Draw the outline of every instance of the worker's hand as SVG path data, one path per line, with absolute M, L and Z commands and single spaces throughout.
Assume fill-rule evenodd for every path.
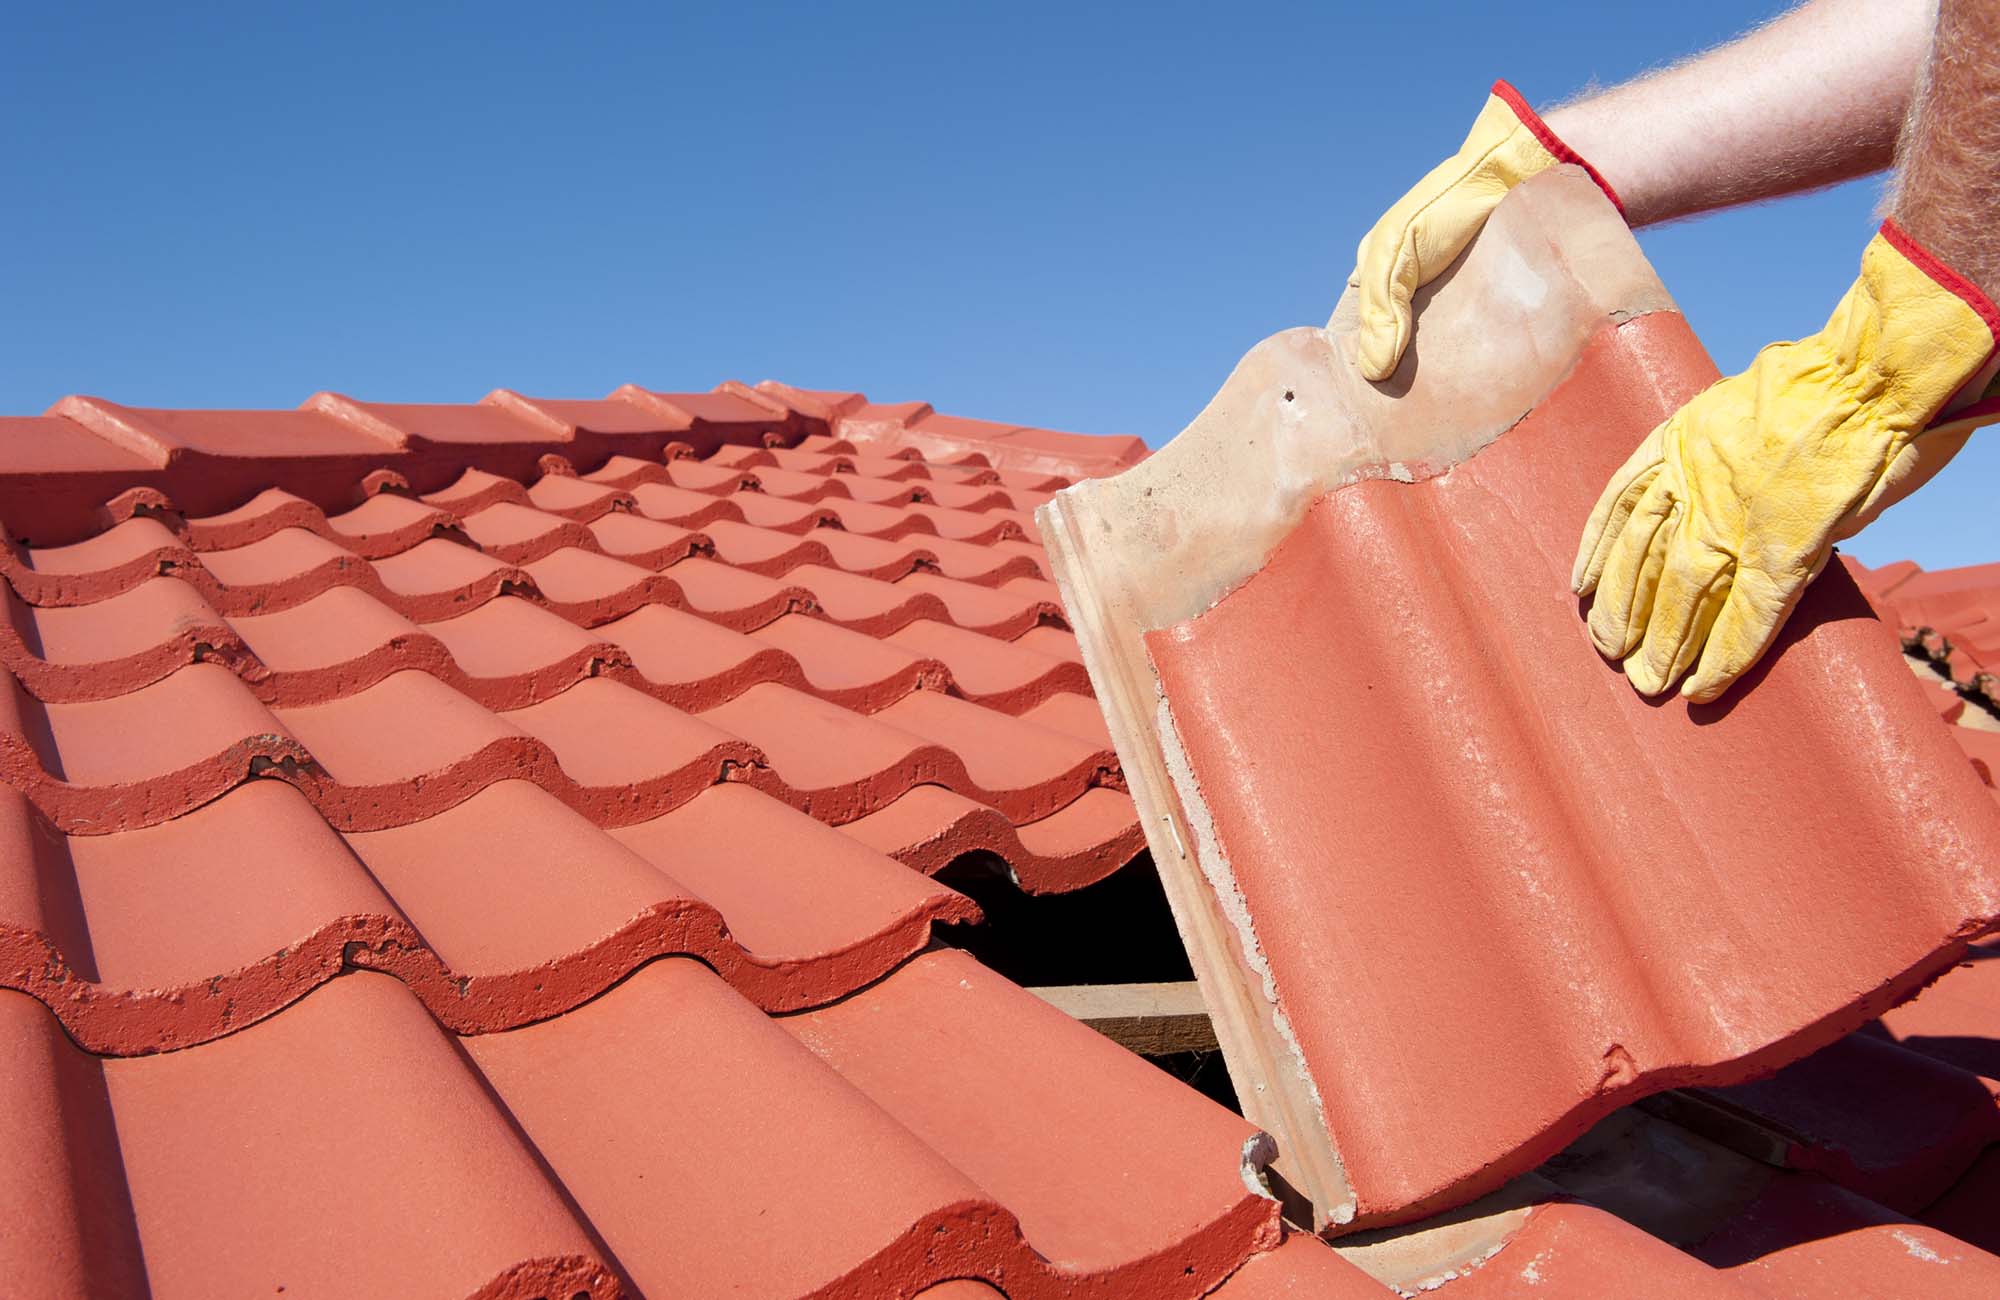
M 1680 692 L 1692 701 L 1712 701 L 1761 658 L 1834 545 L 1930 478 L 1961 447 L 1972 428 L 2000 418 L 2000 400 L 1982 400 L 1940 416 L 1993 359 L 2000 314 L 1980 290 L 1938 261 L 1892 222 L 1886 222 L 1864 251 L 1860 276 L 1818 335 L 1765 347 L 1747 371 L 1713 385 L 1652 431 L 1607 485 L 1586 525 L 1571 579 L 1577 595 L 1596 594 L 1588 625 L 1598 651 L 1622 662 L 1633 687 L 1646 696 L 1660 693 L 1693 668 Z
M 1350 285 L 1357 290 L 1359 303 L 1358 363 L 1365 378 L 1381 382 L 1393 373 L 1408 344 L 1412 327 L 1412 298 L 1418 288 L 1435 278 L 1462 253 L 1508 190 L 1560 162 L 1581 164 L 1617 206 L 1619 200 L 1599 174 L 1556 137 L 1509 83 L 1498 81 L 1460 150 L 1429 173 L 1376 223 L 1360 243 Z

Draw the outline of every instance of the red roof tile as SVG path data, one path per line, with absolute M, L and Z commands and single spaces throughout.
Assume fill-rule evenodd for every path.
M 1260 344 L 1191 429 L 1131 473 L 1079 486 L 1045 517 L 1128 768 L 1144 786 L 1154 850 L 1214 892 L 1183 929 L 1215 925 L 1230 945 L 1207 978 L 1261 995 L 1242 1014 L 1273 1063 L 1255 1081 L 1304 1079 L 1296 1110 L 1265 1106 L 1289 1161 L 1316 1157 L 1315 1212 L 1337 1225 L 1397 1224 L 1454 1206 L 1533 1168 L 1616 1108 L 1665 1089 L 1748 1080 L 1833 1042 L 1919 989 L 2000 918 L 2000 814 L 1844 571 L 1829 569 L 1751 678 L 1717 706 L 1644 700 L 1591 647 L 1566 579 L 1577 535 L 1605 480 L 1650 429 L 1716 373 L 1599 192 L 1561 175 L 1516 191 L 1429 310 L 1422 369 L 1390 397 L 1357 381 L 1321 332 L 1295 331 Z M 1861 1190 L 1909 1213 L 1946 1188 L 1993 1135 L 1992 1119 L 1956 1081 L 1861 1094 L 1828 1064 L 1860 1041 L 1817 1059 L 1788 1101 L 1810 1169 L 1877 1173 Z M 1535 320 L 1533 333 L 1495 330 L 1500 316 Z
M 1291 1016 L 1365 1217 L 1428 1201 L 1483 1169 L 1486 1182 L 1559 1146 L 1580 1124 L 1641 1092 L 1714 1072 L 1750 1073 L 1771 1044 L 1796 1037 L 1791 1055 L 1865 1019 L 1937 965 L 1939 946 L 1988 922 L 2000 858 L 2000 817 L 1947 756 L 1948 741 L 1839 573 L 1818 584 L 1759 680 L 1717 709 L 1643 701 L 1589 649 L 1557 569 L 1563 543 L 1631 442 L 1711 377 L 1676 319 L 1657 313 L 1604 336 L 1569 379 L 1515 429 L 1444 478 L 1418 484 L 1360 483 L 1323 499 L 1258 576 L 1190 623 L 1149 638 L 1182 738 L 1279 987 L 1318 991 Z M 1342 672 L 1322 672 L 1308 655 L 1245 659 L 1240 651 L 1282 625 L 1311 644 L 1344 647 Z M 1401 1028 L 1449 1008 L 1462 1029 L 1412 1042 Z M 1285 921 L 1360 913 L 1377 918 L 1357 933 Z M 1422 936 L 1464 929 L 1489 939 L 1441 953 Z M 1738 978 L 1771 962 L 1795 973 L 1784 989 Z M 1283 779 L 1227 780 L 1246 752 Z M 1758 788 L 1793 792 L 1775 804 L 1738 798 L 1751 767 Z M 1845 703 L 1858 678 L 1881 705 L 1861 719 Z M 1521 584 L 1521 549 L 1549 559 L 1543 581 Z M 1409 1091 L 1388 1094 L 1374 1063 L 1392 1058 Z M 1841 784 L 1827 782 L 1825 755 L 1852 756 Z M 1669 981 L 1648 974 L 1652 953 L 1676 953 Z M 1297 801 L 1298 789 L 1343 789 L 1342 801 Z M 1595 990 L 1587 1000 L 1562 993 L 1582 969 Z M 1443 568 L 1450 577 L 1412 586 L 1396 575 Z M 1552 984 L 1536 953 L 1566 953 Z M 1592 864 L 1623 863 L 1615 889 Z M 1468 894 L 1466 871 L 1498 873 Z M 1580 774 L 1569 786 L 1542 778 L 1550 771 Z M 1531 1078 L 1505 1063 L 1540 1061 Z M 1680 352 L 1674 372 L 1651 359 Z
M 1845 556 L 1846 565 L 1883 617 L 1899 626 L 1906 650 L 1923 658 L 1991 716 L 2000 719 L 2000 681 L 1993 670 L 2000 662 L 2000 564 L 1985 564 L 1932 572 L 1921 571 L 1914 563 L 1903 562 L 1872 571 Z

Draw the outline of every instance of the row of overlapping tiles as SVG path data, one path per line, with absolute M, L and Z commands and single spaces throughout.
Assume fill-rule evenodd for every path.
M 953 1277 L 985 1277 L 1012 1295 L 1199 1295 L 1279 1236 L 1275 1209 L 1243 1176 L 1261 1152 L 1248 1125 L 961 955 L 923 949 L 932 922 L 976 919 L 977 907 L 927 874 L 969 850 L 998 854 L 1028 889 L 1072 889 L 1117 868 L 1142 842 L 1024 509 L 1059 480 L 869 457 L 821 436 L 804 448 L 727 446 L 707 460 L 618 458 L 579 476 L 552 460 L 528 486 L 475 468 L 431 494 L 373 474 L 345 512 L 269 488 L 230 511 L 192 516 L 157 485 L 117 495 L 82 542 L 14 548 L 6 574 L 0 942 L 0 995 L 0 1119 L 7 1149 L 0 1273 L 46 1295 L 386 1292 L 409 1294 L 900 1295 Z
M 582 477 L 551 461 L 531 486 L 472 469 L 441 491 L 409 497 L 378 475 L 361 504 L 339 515 L 275 489 L 221 515 L 189 518 L 158 492 L 120 494 L 100 535 L 64 547 L 17 547 L 6 570 L 9 619 L 0 641 L 13 681 L 0 707 L 0 765 L 18 802 L 7 983 L 44 998 L 93 1051 L 139 1052 L 195 1043 L 267 1014 L 347 965 L 397 972 L 447 1026 L 488 1031 L 563 1011 L 663 951 L 699 954 L 766 1009 L 819 1004 L 877 976 L 923 944 L 931 921 L 975 918 L 969 901 L 919 875 L 972 848 L 998 853 L 1030 889 L 1076 888 L 1116 868 L 1141 842 L 1102 723 L 1022 508 L 1062 480 L 1042 474 L 1028 487 L 967 486 L 996 472 L 896 458 L 884 466 L 822 435 L 801 448 L 725 446 L 707 461 L 616 457 Z M 208 951 L 159 936 L 214 931 L 199 916 L 255 890 L 262 861 L 281 843 L 315 882 L 238 919 Z M 465 910 L 435 864 L 452 859 L 511 886 L 492 907 Z M 202 866 L 162 901 L 140 863 L 165 857 Z M 120 924 L 179 908 L 183 925 L 123 931 Z M 958 486 L 975 511 L 916 499 Z
M 1849 559 L 1848 566 L 1873 601 L 1904 633 L 1906 649 L 1935 663 L 1942 673 L 1965 691 L 1990 701 L 2000 702 L 2000 598 L 2000 562 L 1927 572 L 1908 560 L 1872 570 Z
M 1847 565 L 1885 620 L 1899 628 L 1906 653 L 1929 666 L 1942 679 L 1937 701 L 1940 712 L 1988 785 L 2000 796 L 2000 672 L 2000 569 L 2000 564 L 1984 564 L 1927 572 L 1907 561 L 1872 570 L 1848 558 Z
M 933 951 L 829 1009 L 767 1018 L 701 963 L 677 957 L 651 963 L 591 1003 L 532 1026 L 467 1038 L 449 1035 L 399 982 L 367 972 L 332 982 L 278 1016 L 196 1049 L 138 1058 L 88 1057 L 64 1039 L 40 1004 L 0 991 L 0 1205 L 0 1272 L 21 1295 L 196 1297 L 238 1294 L 468 1296 L 890 1296 L 953 1278 L 986 1277 L 1012 1296 L 1200 1296 L 1279 1234 L 1274 1204 L 1248 1191 L 1237 1162 L 1253 1131 L 1241 1120 L 956 952 Z
M 122 1061 L 84 1058 L 29 999 L 0 994 L 0 1117 L 9 1147 L 10 1272 L 45 1294 L 218 1294 L 280 1277 L 291 1293 L 608 1294 L 624 1281 L 649 1294 L 898 1295 L 944 1276 L 986 1276 L 1012 1295 L 1194 1295 L 1274 1235 L 1261 1204 L 1222 1177 L 1213 1153 L 1249 1130 L 957 954 L 936 952 L 828 1010 L 768 1019 L 692 961 L 656 962 L 590 1005 L 535 1026 L 452 1042 L 395 982 L 360 974 L 322 989 L 283 1016 L 192 1051 Z M 1996 1028 L 1998 962 L 1986 951 L 1862 1040 L 1879 1044 L 1792 1067 L 1756 1113 L 1789 1121 L 1800 1139 L 1780 1160 L 1829 1176 L 1770 1170 L 1678 1129 L 1626 1113 L 1552 1170 L 1558 1185 L 1524 1189 L 1537 1206 L 1493 1259 L 1471 1259 L 1444 1294 L 1595 1296 L 1991 1295 L 2000 1264 L 1966 1242 L 1991 1242 L 1994 1160 L 1965 1103 L 1935 1079 L 1981 1080 Z M 1384 1294 L 1348 1263 L 1296 1242 L 1250 1263 L 1218 1293 L 1229 1298 Z M 1923 1225 L 1853 1188 L 1895 1203 L 1926 1199 Z M 1608 1204 L 1632 1221 L 1560 1200 L 1565 1192 Z
M 0 445 L 7 447 L 7 473 L 0 476 L 0 514 L 12 537 L 49 545 L 79 541 L 97 531 L 103 505 L 125 488 L 169 496 L 190 516 L 231 512 L 264 488 L 281 488 L 335 514 L 358 503 L 357 491 L 392 482 L 417 492 L 437 492 L 472 467 L 525 483 L 551 455 L 567 466 L 601 466 L 616 457 L 651 463 L 686 455 L 704 458 L 729 447 L 797 448 L 806 436 L 823 438 L 837 424 L 866 448 L 846 452 L 855 483 L 818 489 L 796 477 L 800 464 L 772 465 L 767 485 L 781 497 L 787 482 L 866 504 L 880 488 L 859 479 L 921 477 L 920 498 L 947 510 L 1003 499 L 1021 507 L 1028 499 L 1008 494 L 1051 479 L 1111 472 L 1145 455 L 1139 439 L 1069 434 L 938 414 L 922 403 L 876 404 L 855 393 L 814 392 L 768 382 L 753 388 L 731 381 L 708 393 L 661 393 L 627 384 L 603 400 L 539 399 L 501 389 L 472 404 L 373 403 L 321 392 L 292 410 L 172 410 L 132 408 L 89 397 L 64 398 L 42 417 L 0 417 Z

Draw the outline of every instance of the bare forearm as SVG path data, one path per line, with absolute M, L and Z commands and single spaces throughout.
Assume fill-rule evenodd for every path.
M 1987 0 L 1941 0 L 1931 52 L 1901 146 L 1893 216 L 1913 237 L 1992 297 L 2000 297 L 2000 7 Z
M 1936 0 L 1814 0 L 1726 46 L 1545 114 L 1551 129 L 1599 170 L 1619 195 L 1634 226 L 1823 187 L 1888 167 L 1909 111 L 1931 31 Z M 1946 8 L 1979 9 L 1978 0 L 1946 0 Z M 1966 22 L 1990 26 L 1990 14 Z

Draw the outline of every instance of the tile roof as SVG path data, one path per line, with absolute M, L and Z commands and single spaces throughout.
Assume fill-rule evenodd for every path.
M 1989 786 L 2000 785 L 2000 671 L 2000 562 L 1927 572 L 1908 560 L 1872 570 L 1849 557 L 1843 557 L 1846 567 L 1884 620 L 1898 629 L 1906 655 L 1930 668 L 1940 689 L 1933 698 L 1940 713 L 1955 725 L 1952 732 Z
M 1296 1107 L 1245 1094 L 1246 1112 L 1274 1131 L 1288 1180 L 1334 1172 L 1309 1190 L 1317 1222 L 1376 1227 L 1424 1218 L 1526 1174 L 1622 1107 L 1665 1090 L 1702 1086 L 1687 1108 L 1764 1116 L 1786 1158 L 1907 1215 L 1945 1192 L 1994 1133 L 1990 1097 L 1912 1070 L 1892 1096 L 1860 1089 L 1878 1044 L 1848 1036 L 1949 968 L 2000 916 L 2000 813 L 1844 571 L 1817 582 L 1776 650 L 1740 689 L 1713 707 L 1641 699 L 1591 648 L 1566 579 L 1577 534 L 1604 481 L 1640 438 L 1716 373 L 1609 206 L 1582 180 L 1555 175 L 1515 191 L 1433 302 L 1393 396 L 1364 389 L 1321 332 L 1295 331 L 1261 343 L 1187 432 L 1135 469 L 1064 492 L 1042 519 L 1134 790 L 1184 930 L 1219 932 L 1196 968 L 1241 1010 L 1233 1067 Z M 1763 1083 L 1746 1083 L 1823 1047 L 1825 1052 Z M 1588 1216 L 1538 1209 L 1532 1221 L 1551 1225 Z
M 78 398 L 0 428 L 0 515 L 6 522 L 0 769 L 0 1147 L 0 1276 L 37 1294 L 886 1295 L 983 1276 L 1015 1296 L 1199 1295 L 1279 1237 L 1277 1208 L 1249 1178 L 1269 1148 L 1245 1122 L 955 951 L 931 945 L 933 926 L 979 919 L 979 906 L 931 876 L 964 854 L 990 855 L 1027 891 L 1071 891 L 1112 873 L 1144 847 L 1118 765 L 1046 569 L 1030 512 L 1056 487 L 1143 454 L 1135 439 L 1087 439 L 768 385 L 700 395 L 623 388 L 604 401 L 544 401 L 502 391 L 475 405 L 390 405 L 319 394 L 295 412 L 161 411 Z
M 1134 809 L 1044 559 L 1031 506 L 1065 481 L 1131 464 L 1138 444 L 969 421 L 843 395 L 728 384 L 708 395 L 625 388 L 599 402 L 494 395 L 472 407 L 366 404 L 322 394 L 295 412 L 161 412 L 78 399 L 0 429 L 7 693 L 0 748 L 0 1151 L 0 1277 L 36 1296 L 275 1294 L 1130 1297 L 1612 1296 L 1993 1295 L 1998 1288 L 2000 946 L 1980 945 L 1928 991 L 1765 1081 L 1673 1093 L 1616 1113 L 1487 1203 L 1336 1249 L 1281 1228 L 1254 1176 L 1272 1148 L 1251 1126 L 932 937 L 933 926 L 978 919 L 979 907 L 932 876 L 968 853 L 999 861 L 1025 891 L 1067 892 L 1106 877 L 1143 847 Z M 1411 1018 L 1398 1047 L 1438 1038 L 1435 1016 Z M 1856 642 L 1867 693 L 1889 689 Z

